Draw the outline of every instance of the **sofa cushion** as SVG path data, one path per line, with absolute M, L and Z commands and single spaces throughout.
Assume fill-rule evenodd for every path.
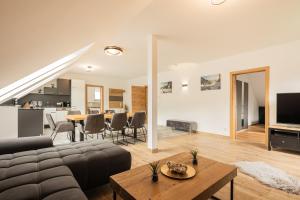
M 13 173 L 7 173 L 7 178 L 0 181 L 0 200 L 13 200 L 36 199 L 38 200 L 43 199 L 53 199 L 53 197 L 63 197 L 67 194 L 74 196 L 73 195 L 74 190 L 77 195 L 72 198 L 63 198 L 68 199 L 85 200 L 86 198 L 73 176 L 71 171 L 65 166 L 60 166 L 43 170 L 39 170 L 36 168 L 31 166 L 27 167 L 23 166 L 25 169 L 23 175 L 14 176 Z M 29 168 L 34 170 L 30 173 L 26 173 Z M 58 199 L 64 199 L 62 198 L 55 198 Z M 14 169 L 11 170 L 14 171 Z
M 130 169 L 131 165 L 131 154 L 127 151 L 120 147 L 111 143 L 107 142 L 97 141 L 93 140 L 89 141 L 60 146 L 55 147 L 57 151 L 60 155 L 63 160 L 63 163 L 70 168 L 74 176 L 78 182 L 82 189 L 86 189 L 95 187 L 109 182 L 109 176 L 125 171 Z
M 52 139 L 50 137 L 44 136 L 41 136 L 37 137 L 26 137 L 15 139 L 10 139 L 0 140 L 0 154 L 6 154 L 19 152 L 23 151 L 34 150 L 42 148 L 52 147 L 53 145 Z
M 9 154 L 0 155 L 0 199 L 60 199 L 60 197 L 71 196 L 70 192 L 78 193 L 75 198 L 66 198 L 69 199 L 85 199 L 84 195 L 80 189 L 87 189 L 101 185 L 108 182 L 111 175 L 130 169 L 131 165 L 131 154 L 120 147 L 113 144 L 100 141 L 88 141 L 86 142 L 74 143 L 46 148 Z M 29 194 L 22 192 L 27 190 L 33 191 Z M 16 193 L 14 198 L 10 198 L 13 193 Z

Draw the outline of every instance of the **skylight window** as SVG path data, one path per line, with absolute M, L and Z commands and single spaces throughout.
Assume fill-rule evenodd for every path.
M 23 78 L 5 87 L 0 90 L 0 103 L 1 103 L 13 97 L 19 97 L 23 96 L 20 94 L 26 94 L 25 91 L 29 93 L 30 92 L 32 88 L 37 88 L 34 86 L 39 85 L 41 85 L 37 83 L 41 82 L 45 82 L 42 80 L 48 80 L 49 77 L 54 76 L 75 61 L 84 53 L 89 50 L 93 43 L 86 46 L 84 47 L 75 52 L 52 63 L 47 66 L 42 68 Z

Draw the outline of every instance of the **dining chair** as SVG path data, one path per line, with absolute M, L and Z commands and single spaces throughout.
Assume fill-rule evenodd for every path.
M 139 133 L 141 133 L 144 137 L 144 141 L 142 140 L 140 141 L 146 142 L 147 129 L 145 128 L 146 114 L 145 112 L 135 112 L 133 116 L 131 121 L 129 122 L 128 123 L 128 133 L 130 129 L 131 130 L 131 134 L 130 136 L 134 138 L 134 143 L 136 140 L 140 140 L 137 135 L 139 129 Z M 136 132 L 136 135 L 134 135 L 134 132 Z
M 117 134 L 116 136 L 117 138 L 117 144 L 123 144 L 128 145 L 128 142 L 126 138 L 125 130 L 127 122 L 127 114 L 125 113 L 115 113 L 112 118 L 111 123 L 107 123 L 107 128 L 110 132 L 113 142 L 114 143 L 115 143 L 114 136 L 114 132 L 118 133 Z M 127 142 L 125 143 L 123 143 L 118 140 L 120 132 L 121 133 L 123 138 L 123 142 Z
M 64 121 L 59 121 L 55 123 L 53 119 L 51 114 L 49 113 L 47 113 L 46 116 L 46 118 L 49 124 L 50 128 L 52 131 L 51 136 L 50 136 L 52 139 L 54 141 L 58 133 L 68 132 L 68 139 L 71 140 L 70 132 L 71 134 L 73 130 L 74 132 L 74 127 L 72 122 Z
M 91 136 L 93 138 L 94 135 L 97 135 L 97 140 L 100 133 L 102 135 L 102 139 L 104 139 L 105 129 L 105 125 L 104 114 L 94 114 L 92 115 L 88 115 L 85 121 L 84 126 L 80 125 L 79 128 L 80 133 L 82 133 L 85 135 L 85 139 L 87 139 L 87 136 Z

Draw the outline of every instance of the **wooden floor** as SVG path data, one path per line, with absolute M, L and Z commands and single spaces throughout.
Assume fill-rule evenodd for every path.
M 300 172 L 299 168 L 300 164 L 300 154 L 290 153 L 292 152 L 269 151 L 261 144 L 246 143 L 242 141 L 233 141 L 229 139 L 229 137 L 205 133 L 200 133 L 191 135 L 186 134 L 179 136 L 164 138 L 159 140 L 159 152 L 152 154 L 147 148 L 145 143 L 140 143 L 135 145 L 123 146 L 126 149 L 132 153 L 133 161 L 132 166 L 133 168 L 150 162 L 156 160 L 170 156 L 180 152 L 189 151 L 193 148 L 197 148 L 202 156 L 229 164 L 233 164 L 238 161 L 248 160 L 249 161 L 262 161 L 281 169 L 292 175 L 300 178 Z M 239 172 L 235 182 L 235 199 L 239 200 L 258 199 L 280 200 L 291 199 L 300 199 L 300 196 L 294 195 L 275 189 L 273 189 L 260 183 L 254 179 Z M 88 192 L 87 195 L 91 200 L 105 200 L 112 199 L 112 193 L 109 184 Z M 223 200 L 229 199 L 229 185 L 227 185 L 215 195 Z M 198 163 L 201 164 L 201 159 Z
M 237 140 L 245 141 L 251 143 L 255 143 L 264 144 L 265 142 L 265 129 L 264 125 L 259 125 L 259 124 L 257 125 L 253 125 L 248 127 L 248 129 L 242 130 L 238 132 L 237 132 L 236 136 Z

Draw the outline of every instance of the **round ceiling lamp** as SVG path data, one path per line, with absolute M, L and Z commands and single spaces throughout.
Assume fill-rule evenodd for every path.
M 86 68 L 86 72 L 91 72 L 93 69 L 93 67 L 91 66 L 87 66 Z
M 211 4 L 214 5 L 218 5 L 222 4 L 227 0 L 211 0 Z
M 123 54 L 123 49 L 121 47 L 115 46 L 108 46 L 104 48 L 104 51 L 106 55 L 113 56 L 119 56 Z

